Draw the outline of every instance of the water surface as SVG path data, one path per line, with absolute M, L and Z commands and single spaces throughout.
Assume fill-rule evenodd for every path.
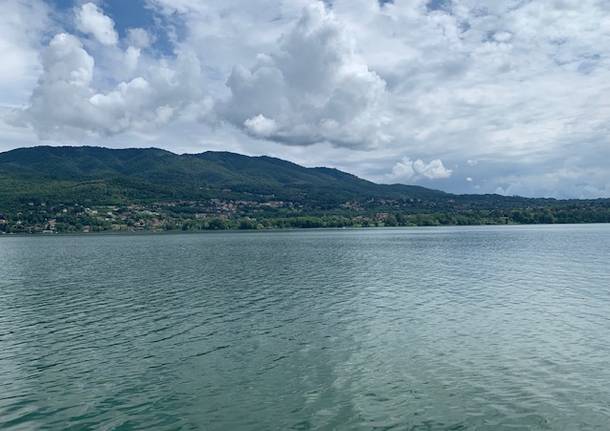
M 492 430 L 608 430 L 610 415 L 610 225 L 540 226 L 243 232 L 178 235 L 0 237 L 0 429 L 108 429 L 305 430 L 309 429 Z

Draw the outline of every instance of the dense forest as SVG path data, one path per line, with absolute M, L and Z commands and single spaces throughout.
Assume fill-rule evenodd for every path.
M 456 195 L 416 186 L 376 184 L 335 169 L 323 168 L 308 168 L 270 157 L 251 157 L 224 152 L 179 155 L 159 149 L 130 149 L 116 150 L 93 147 L 33 147 L 0 153 L 0 233 L 127 231 L 199 230 L 387 226 L 426 226 L 449 225 L 558 223 L 595 223 L 610 222 L 610 199 L 582 200 L 536 199 L 495 195 Z

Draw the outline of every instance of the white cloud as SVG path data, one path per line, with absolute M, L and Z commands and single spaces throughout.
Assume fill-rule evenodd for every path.
M 413 165 L 413 163 L 410 159 L 406 158 L 401 161 L 397 162 L 392 169 L 392 173 L 391 178 L 393 180 L 397 180 L 408 181 L 414 178 L 415 172 Z
M 389 178 L 390 180 L 399 181 L 417 181 L 418 179 L 425 178 L 430 180 L 443 179 L 449 178 L 452 174 L 452 170 L 446 168 L 440 159 L 436 159 L 426 163 L 420 159 L 413 161 L 410 159 L 405 157 L 394 165 L 392 169 L 392 173 Z
M 222 114 L 231 122 L 258 137 L 262 136 L 288 145 L 310 145 L 318 142 L 327 141 L 334 145 L 353 148 L 375 147 L 392 139 L 383 130 L 388 121 L 384 108 L 387 95 L 384 81 L 367 67 L 354 51 L 351 42 L 339 21 L 320 3 L 314 3 L 304 9 L 300 18 L 289 32 L 281 38 L 278 50 L 259 55 L 254 65 L 249 68 L 238 66 L 233 69 L 227 83 L 231 93 L 230 99 L 224 104 Z M 259 116 L 273 121 L 273 133 L 260 134 L 247 125 Z
M 125 52 L 125 65 L 127 73 L 130 74 L 134 72 L 137 68 L 139 60 L 141 53 L 140 49 L 133 46 L 129 46 Z
M 92 79 L 93 74 L 94 60 L 82 47 L 82 43 L 75 37 L 66 33 L 62 33 L 55 36 L 51 41 L 48 48 L 43 55 L 44 75 L 43 79 L 52 82 L 61 82 L 79 87 L 85 87 L 89 85 Z
M 2 10 L 0 14 L 0 57 L 2 61 L 2 67 L 0 67 L 0 105 L 13 106 L 25 104 L 42 70 L 39 60 L 40 39 L 43 33 L 52 26 L 49 19 L 49 9 L 42 1 L 33 0 L 26 2 L 10 1 L 2 4 Z
M 101 43 L 105 45 L 116 45 L 118 41 L 118 36 L 114 26 L 114 21 L 103 13 L 94 3 L 85 3 L 76 11 L 75 18 L 77 27 L 81 32 L 92 35 Z
M 155 128 L 171 120 L 177 112 L 193 104 L 204 103 L 204 94 L 199 86 L 200 76 L 200 66 L 197 58 L 187 53 L 180 53 L 173 62 L 163 61 L 147 65 L 143 74 L 118 83 L 115 87 L 105 91 L 97 89 L 93 84 L 95 60 L 85 49 L 78 38 L 62 32 L 53 38 L 43 54 L 43 76 L 33 93 L 29 105 L 21 114 L 21 120 L 33 126 L 41 138 L 72 139 L 87 134 L 111 135 L 129 130 L 141 130 Z M 131 46 L 127 51 L 128 59 Z
M 264 115 L 260 114 L 256 116 L 248 119 L 244 121 L 244 126 L 249 132 L 255 136 L 260 137 L 268 137 L 275 133 L 277 129 L 277 123 L 272 119 L 266 118 Z

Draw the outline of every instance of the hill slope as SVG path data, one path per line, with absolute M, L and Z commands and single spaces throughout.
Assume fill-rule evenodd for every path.
M 252 157 L 226 152 L 209 152 L 179 155 L 160 149 L 111 149 L 95 147 L 43 147 L 17 149 L 0 154 L 0 231 L 39 231 L 59 223 L 67 230 L 96 225 L 101 230 L 156 226 L 162 228 L 209 228 L 211 219 L 218 219 L 215 226 L 259 225 L 264 222 L 272 226 L 299 225 L 441 224 L 567 222 L 610 221 L 610 200 L 571 200 L 533 199 L 492 195 L 456 195 L 417 186 L 377 184 L 338 170 L 322 167 L 308 168 L 286 161 L 266 156 Z M 96 215 L 100 210 L 105 216 Z
M 387 198 L 392 199 L 406 198 L 431 199 L 449 195 L 442 192 L 415 186 L 397 186 L 379 185 L 334 169 L 324 168 L 307 168 L 282 160 L 265 156 L 251 157 L 225 152 L 212 152 L 178 155 L 161 149 L 111 149 L 92 147 L 35 147 L 14 150 L 0 154 L 0 178 L 38 188 L 36 197 L 46 196 L 49 191 L 45 184 L 53 183 L 56 195 L 61 196 L 77 187 L 84 187 L 88 184 L 108 187 L 117 197 L 123 194 L 130 199 L 182 198 L 186 199 L 235 197 L 263 198 L 272 195 L 278 198 L 303 202 L 308 201 L 314 204 L 318 201 L 339 203 L 351 199 Z M 102 196 L 90 198 L 104 200 Z

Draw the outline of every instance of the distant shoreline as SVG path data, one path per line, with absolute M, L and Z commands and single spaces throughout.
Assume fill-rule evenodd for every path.
M 606 222 L 584 222 L 580 223 L 534 223 L 482 224 L 452 224 L 428 226 L 421 225 L 407 226 L 361 226 L 339 227 L 298 227 L 276 228 L 246 229 L 233 228 L 223 229 L 179 230 L 167 230 L 157 231 L 153 230 L 125 231 L 104 231 L 82 232 L 56 232 L 52 233 L 32 232 L 8 233 L 0 232 L 0 238 L 7 237 L 66 237 L 73 236 L 77 237 L 90 236 L 150 236 L 183 234 L 187 235 L 206 234 L 233 233 L 247 233 L 292 232 L 315 231 L 349 231 L 372 230 L 416 230 L 423 229 L 454 228 L 499 227 L 540 227 L 544 226 L 548 227 L 557 226 L 583 226 L 606 225 L 610 224 Z

